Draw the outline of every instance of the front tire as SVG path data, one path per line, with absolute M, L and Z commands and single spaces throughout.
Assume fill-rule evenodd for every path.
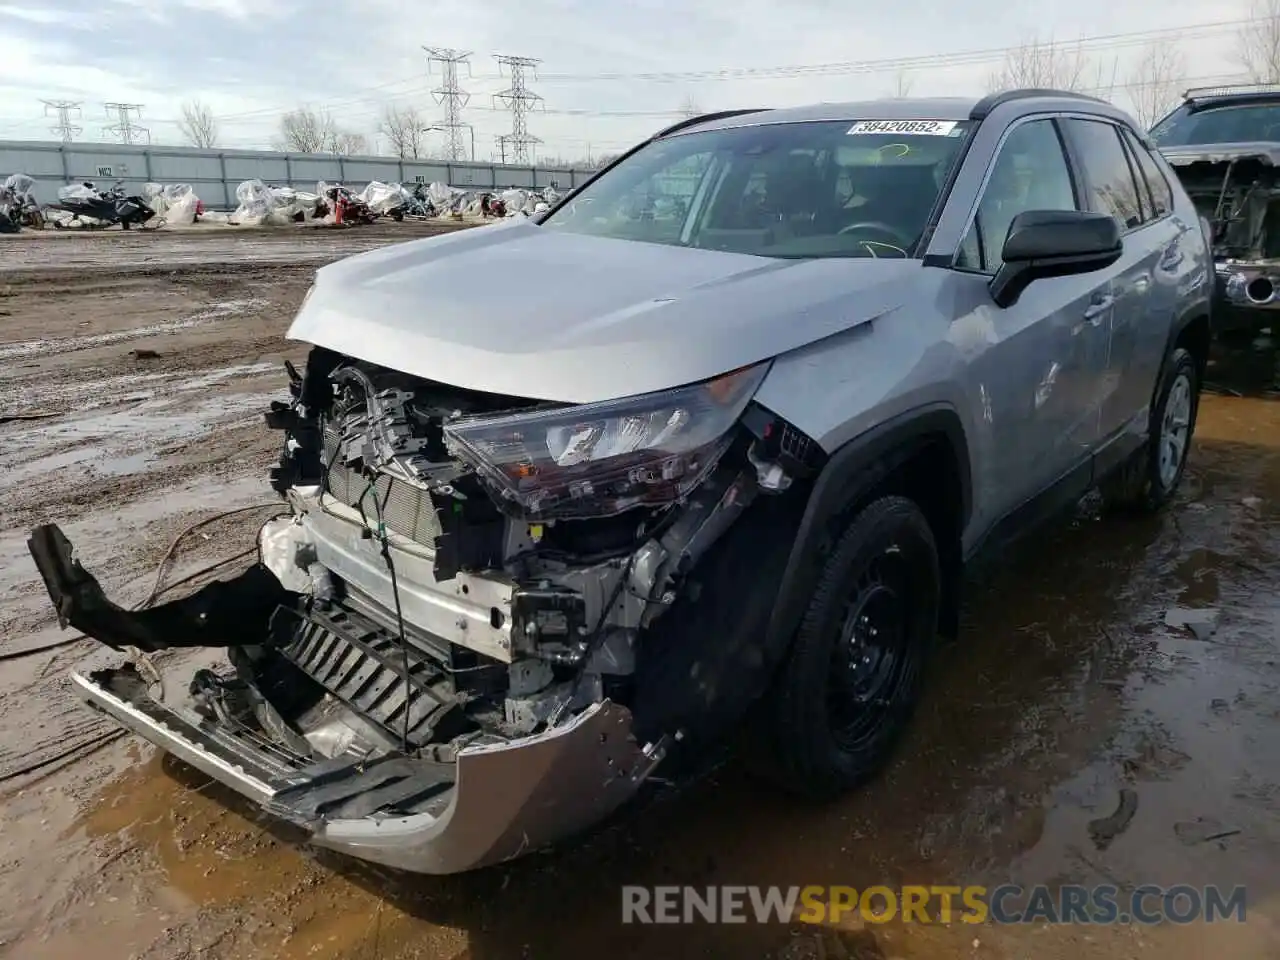
M 869 780 L 883 765 L 908 723 L 919 696 L 925 663 L 935 638 L 941 590 L 938 549 L 929 523 L 914 502 L 901 496 L 886 496 L 862 508 L 847 526 L 827 558 L 788 657 L 776 681 L 769 712 L 771 755 L 764 769 L 787 790 L 818 798 L 835 797 Z
M 1199 368 L 1192 354 L 1184 348 L 1176 348 L 1168 360 L 1159 395 L 1152 407 L 1149 426 L 1149 440 L 1133 461 L 1117 475 L 1102 485 L 1107 503 L 1118 508 L 1147 512 L 1159 510 L 1175 495 L 1184 473 L 1197 418 L 1200 392 Z

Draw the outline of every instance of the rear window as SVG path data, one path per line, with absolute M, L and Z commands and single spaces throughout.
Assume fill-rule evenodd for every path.
M 1259 104 L 1223 105 L 1192 111 L 1185 103 L 1151 130 L 1151 137 L 1162 147 L 1254 142 L 1259 141 L 1280 141 L 1280 102 Z

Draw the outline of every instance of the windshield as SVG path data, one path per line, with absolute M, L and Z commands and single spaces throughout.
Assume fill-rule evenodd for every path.
M 1261 141 L 1280 141 L 1280 102 L 1260 104 L 1256 103 L 1234 106 L 1227 105 L 1192 111 L 1185 104 L 1159 123 L 1151 131 L 1152 138 L 1159 144 L 1165 147 L 1207 144 L 1243 143 Z
M 678 134 L 649 144 L 586 186 L 578 195 L 542 222 L 547 229 L 605 237 L 783 258 L 836 257 L 913 257 L 936 201 L 972 125 L 954 121 L 862 121 L 844 120 L 760 125 Z

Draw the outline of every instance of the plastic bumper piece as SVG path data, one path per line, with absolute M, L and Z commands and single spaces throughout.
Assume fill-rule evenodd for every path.
M 461 749 L 451 771 L 452 784 L 428 807 L 435 812 L 373 813 L 357 817 L 316 814 L 315 796 L 334 794 L 334 772 L 285 762 L 273 753 L 240 741 L 210 721 L 153 700 L 140 678 L 126 671 L 105 671 L 89 675 L 71 674 L 76 694 L 129 729 L 281 818 L 309 829 L 316 844 L 362 859 L 413 872 L 449 875 L 512 859 L 582 831 L 608 816 L 635 793 L 662 757 L 662 749 L 640 748 L 633 735 L 630 711 L 608 700 L 593 704 L 554 730 L 503 743 L 478 745 Z M 439 763 L 396 758 L 398 767 L 421 765 L 425 781 L 440 781 Z M 375 796 L 380 781 L 370 780 L 365 796 Z M 352 781 L 348 794 L 355 795 L 360 783 Z

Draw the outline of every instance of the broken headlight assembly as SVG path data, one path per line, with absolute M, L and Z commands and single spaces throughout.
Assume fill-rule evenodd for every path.
M 732 430 L 768 371 L 768 362 L 746 367 L 701 383 L 623 399 L 494 417 L 457 418 L 443 427 L 450 454 L 472 466 L 500 505 L 509 512 L 531 520 L 608 517 L 638 506 L 663 506 L 683 498 L 711 472 L 734 438 Z

